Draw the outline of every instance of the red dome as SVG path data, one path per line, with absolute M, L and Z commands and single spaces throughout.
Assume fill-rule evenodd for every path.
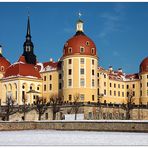
M 63 56 L 73 55 L 74 54 L 85 55 L 89 55 L 96 56 L 97 55 L 96 51 L 96 47 L 93 41 L 82 32 L 77 32 L 74 36 L 65 43 L 63 50 Z
M 2 56 L 0 56 L 0 72 L 5 72 L 7 68 L 11 65 L 9 61 Z
M 140 67 L 140 73 L 144 72 L 148 72 L 148 57 L 147 57 L 141 62 Z
M 6 71 L 4 76 L 5 78 L 8 77 L 20 77 L 22 76 L 32 78 L 41 78 L 40 74 L 36 68 L 35 69 L 34 65 L 30 64 L 27 64 L 25 60 L 25 57 L 23 56 L 21 56 L 19 60 L 17 60 L 19 61 L 15 63 L 10 66 L 9 67 Z

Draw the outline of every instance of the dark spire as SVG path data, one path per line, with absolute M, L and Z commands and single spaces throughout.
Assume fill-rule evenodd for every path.
M 36 64 L 36 55 L 35 57 L 34 53 L 33 49 L 34 51 L 34 46 L 31 40 L 31 35 L 30 22 L 30 18 L 28 13 L 27 29 L 26 37 L 26 41 L 24 43 L 23 48 L 24 46 L 24 51 L 23 56 L 25 56 L 25 59 L 28 64 Z
M 26 37 L 30 37 L 31 38 L 30 23 L 30 18 L 28 13 L 28 19 L 27 28 L 27 32 Z

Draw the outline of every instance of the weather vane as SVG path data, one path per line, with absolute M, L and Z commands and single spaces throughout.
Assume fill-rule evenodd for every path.
M 82 15 L 82 13 L 80 12 L 78 14 L 79 16 L 79 20 Z

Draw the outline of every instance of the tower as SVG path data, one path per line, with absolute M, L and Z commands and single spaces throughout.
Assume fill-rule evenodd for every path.
M 88 37 L 84 34 L 83 26 L 83 22 L 79 17 L 79 19 L 76 24 L 76 31 L 75 35 L 66 42 L 63 49 L 63 55 L 61 59 L 63 64 L 62 68 L 63 74 L 63 93 L 64 101 L 72 101 L 72 102 L 77 98 L 79 98 L 78 102 L 87 102 L 90 100 L 93 102 L 97 102 L 98 98 L 97 93 L 97 74 L 98 60 L 95 43 Z
M 31 40 L 31 36 L 30 23 L 30 19 L 28 14 L 27 30 L 26 37 L 26 41 L 25 41 L 23 46 L 24 50 L 23 54 L 21 55 L 25 56 L 25 59 L 28 64 L 34 64 L 35 66 L 36 62 L 36 55 L 34 53 L 34 46 Z

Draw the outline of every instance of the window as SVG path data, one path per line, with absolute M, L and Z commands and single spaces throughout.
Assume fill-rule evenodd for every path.
M 52 75 L 50 75 L 49 78 L 49 80 L 52 80 Z
M 80 81 L 80 86 L 85 86 L 85 82 L 84 78 L 81 78 Z
M 46 81 L 46 76 L 44 76 L 44 81 Z
M 23 84 L 22 88 L 24 89 L 25 87 Z
M 116 88 L 116 84 L 114 84 L 114 88 Z
M 68 62 L 70 64 L 72 64 L 72 59 L 69 59 Z
M 46 91 L 46 85 L 44 85 L 44 91 Z
M 147 83 L 147 88 L 148 86 L 148 81 Z
M 59 74 L 59 79 L 62 79 L 62 74 Z
M 94 60 L 92 60 L 92 65 L 94 65 Z
M 98 80 L 98 88 L 99 86 L 99 78 Z
M 80 100 L 83 101 L 84 101 L 85 96 L 83 95 L 85 94 L 80 94 Z
M 127 97 L 129 97 L 129 92 L 127 92 Z
M 92 75 L 94 75 L 94 70 L 92 70 Z
M 112 95 L 112 91 L 110 89 L 110 97 Z
M 92 101 L 94 101 L 94 95 L 92 95 Z
M 86 44 L 88 47 L 90 45 L 89 41 L 87 41 Z
M 69 97 L 69 101 L 73 100 L 72 99 L 72 95 L 70 93 Z
M 122 89 L 124 89 L 124 85 L 122 85 Z
M 73 74 L 72 73 L 72 69 L 69 69 L 68 72 L 69 75 Z
M 80 47 L 80 53 L 84 53 L 84 47 Z
M 127 90 L 129 87 L 129 85 L 127 85 Z
M 135 84 L 133 84 L 133 88 L 135 88 Z
M 80 61 L 81 64 L 84 64 L 84 58 L 81 58 Z
M 104 88 L 104 95 L 106 95 L 106 90 Z
M 133 96 L 135 96 L 135 91 L 133 91 Z
M 140 96 L 142 96 L 142 91 L 140 91 Z
M 114 96 L 116 96 L 116 91 L 114 91 Z
M 84 74 L 84 68 L 81 68 L 80 70 L 80 74 Z
M 72 53 L 72 48 L 70 46 L 68 49 L 68 53 Z
M 104 86 L 106 87 L 106 82 L 104 82 Z
M 72 86 L 72 79 L 68 79 L 68 86 Z
M 92 79 L 92 86 L 93 88 L 95 84 L 94 83 L 94 79 Z
M 124 97 L 124 92 L 122 92 L 122 97 Z
M 98 96 L 100 93 L 99 88 L 98 90 Z
M 99 73 L 97 73 L 98 78 L 99 77 Z
M 110 83 L 110 87 L 112 87 L 112 83 Z
M 104 74 L 104 78 L 106 78 L 106 74 Z
M 52 90 L 52 84 L 49 84 L 49 90 Z
M 62 89 L 62 83 L 59 83 L 59 89 Z
M 118 96 L 120 96 L 120 91 L 118 91 Z
M 140 83 L 140 87 L 142 88 L 142 83 Z
M 37 87 L 37 90 L 39 90 L 39 87 Z
M 4 71 L 4 66 L 1 66 L 1 71 Z
M 120 88 L 120 84 L 118 84 L 118 88 Z
M 30 86 L 30 90 L 32 90 L 32 86 Z
M 92 48 L 91 51 L 92 54 L 94 54 L 94 48 Z

